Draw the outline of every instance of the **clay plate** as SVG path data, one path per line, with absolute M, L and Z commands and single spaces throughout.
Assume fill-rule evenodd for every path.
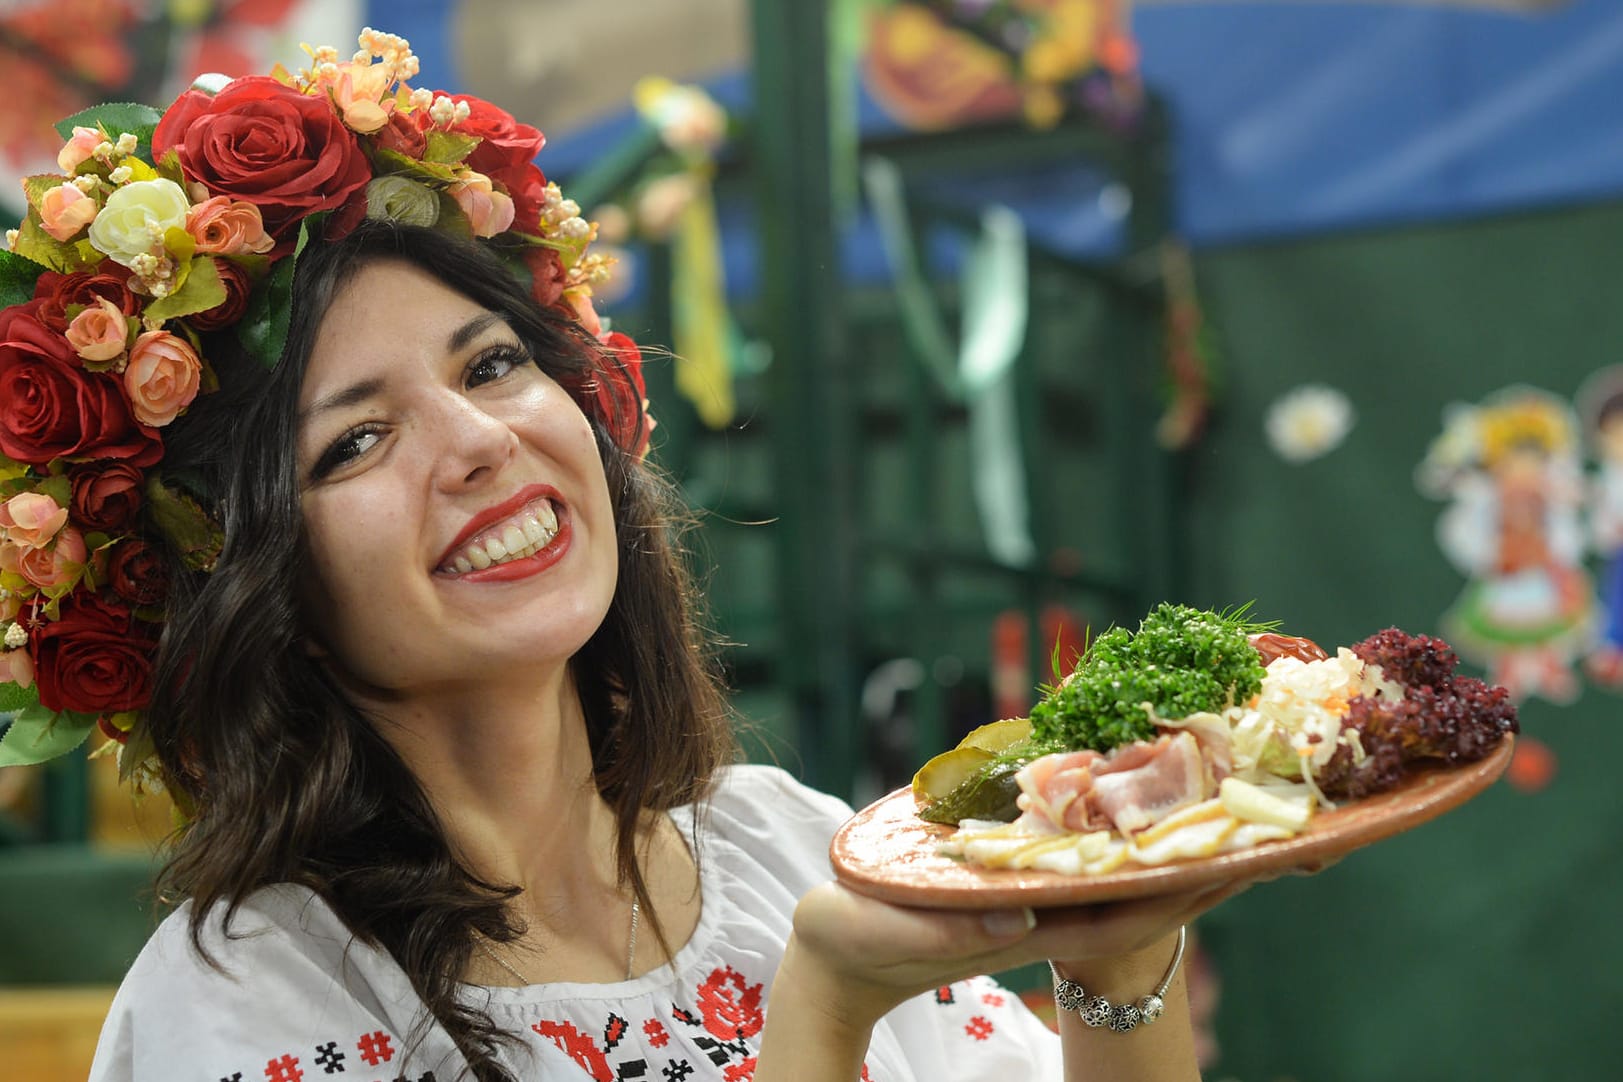
M 1508 735 L 1489 757 L 1460 767 L 1438 766 L 1415 772 L 1396 788 L 1316 815 L 1304 833 L 1243 851 L 1149 867 L 1132 866 L 1098 876 L 1072 876 L 1041 870 L 975 868 L 936 853 L 936 844 L 955 828 L 918 819 L 911 789 L 900 789 L 856 814 L 836 832 L 829 851 L 837 879 L 855 891 L 895 904 L 937 908 L 1047 907 L 1091 903 L 1190 890 L 1234 880 L 1309 868 L 1426 822 L 1462 804 L 1491 785 L 1509 764 L 1513 741 Z

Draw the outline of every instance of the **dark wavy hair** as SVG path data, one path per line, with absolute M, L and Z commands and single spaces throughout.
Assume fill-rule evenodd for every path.
M 307 555 L 294 460 L 297 399 L 317 330 L 341 286 L 371 260 L 405 260 L 508 321 L 544 370 L 576 397 L 593 424 L 614 510 L 619 550 L 619 582 L 606 619 L 570 664 L 585 714 L 597 787 L 617 816 L 617 870 L 665 939 L 634 854 L 636 835 L 651 814 L 706 798 L 714 772 L 735 753 L 717 670 L 679 538 L 689 521 L 667 480 L 611 441 L 615 419 L 602 417 L 593 381 L 617 361 L 567 317 L 536 305 L 508 266 L 481 244 L 425 229 L 368 223 L 341 240 L 311 245 L 298 259 L 283 360 L 269 371 L 230 341 L 204 343 L 221 384 L 166 430 L 165 477 L 196 492 L 224 527 L 224 545 L 212 574 L 186 573 L 177 564 L 147 721 L 168 782 L 192 818 L 174 836 L 159 886 L 165 900 L 191 899 L 191 939 L 201 952 L 204 921 L 221 905 L 227 922 L 252 891 L 274 882 L 304 884 L 326 900 L 359 938 L 385 948 L 403 968 L 423 1002 L 463 1050 L 479 1080 L 510 1078 L 492 1058 L 505 1035 L 487 1015 L 458 1002 L 455 991 L 479 936 L 506 942 L 523 933 L 507 904 L 518 888 L 482 880 L 456 858 L 423 787 L 370 721 L 348 702 L 310 654 L 297 587 Z

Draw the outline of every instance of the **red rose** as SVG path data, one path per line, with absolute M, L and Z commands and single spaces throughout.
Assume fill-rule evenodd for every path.
M 0 452 L 20 462 L 41 466 L 56 458 L 79 459 L 109 458 L 128 461 L 133 466 L 151 466 L 162 457 L 162 442 L 157 430 L 135 421 L 118 375 L 85 371 L 65 337 L 47 328 L 36 316 L 42 301 L 38 300 L 0 310 Z
M 148 606 L 157 604 L 165 598 L 168 586 L 168 570 L 161 553 L 147 542 L 137 539 L 130 539 L 120 543 L 113 548 L 107 571 L 108 579 L 114 591 L 135 606 Z
M 128 287 L 129 271 L 110 261 L 104 261 L 98 270 L 73 272 L 69 275 L 47 270 L 36 281 L 34 297 L 43 302 L 37 310 L 37 317 L 46 327 L 59 332 L 65 331 L 71 321 L 66 312 L 67 307 L 74 305 L 89 307 L 95 305 L 98 297 L 107 299 L 127 317 L 134 317 L 140 309 L 140 300 Z
M 339 208 L 372 178 L 370 166 L 355 135 L 344 126 L 325 94 L 305 95 L 269 77 L 252 76 L 235 79 L 213 97 L 194 89 L 184 94 L 167 110 L 153 134 L 153 153 L 160 157 L 173 146 L 186 177 L 203 185 L 211 195 L 226 195 L 255 204 L 260 210 L 266 231 L 283 244 L 290 243 L 299 220 L 311 213 Z
M 545 144 L 545 137 L 538 129 L 518 121 L 510 114 L 485 100 L 466 94 L 446 95 L 454 101 L 466 103 L 470 109 L 469 118 L 454 127 L 453 131 L 481 138 L 481 143 L 467 156 L 466 165 L 489 177 L 507 191 L 515 205 L 514 229 L 534 234 L 538 231 L 545 177 L 532 161 Z
M 632 339 L 620 332 L 611 332 L 603 345 L 604 354 L 595 384 L 595 413 L 603 421 L 616 445 L 639 458 L 646 453 L 653 425 L 643 416 L 646 393 L 640 350 Z
M 246 312 L 252 284 L 246 271 L 230 260 L 217 258 L 212 261 L 227 295 L 225 301 L 211 309 L 188 316 L 187 321 L 195 330 L 208 331 L 220 329 L 237 323 Z
M 128 608 L 100 595 L 77 591 L 62 599 L 59 619 L 43 621 L 31 629 L 28 646 L 35 668 L 35 681 L 41 704 L 48 709 L 100 714 L 145 708 L 151 696 L 152 661 L 156 643 L 155 627 L 134 617 Z
M 525 249 L 522 259 L 532 275 L 531 296 L 543 307 L 554 307 L 560 303 L 565 282 L 566 273 L 556 250 L 537 246 Z
M 409 114 L 398 110 L 391 112 L 385 126 L 377 132 L 375 137 L 379 146 L 415 159 L 421 159 L 426 151 L 426 135 L 423 124 L 427 121 L 427 110 L 418 110 Z
M 125 462 L 116 461 L 83 465 L 70 470 L 71 497 L 70 518 L 82 529 L 117 533 L 129 527 L 142 503 L 142 471 Z
M 454 131 L 480 138 L 481 142 L 465 160 L 470 167 L 495 179 L 501 179 L 503 174 L 530 164 L 545 144 L 545 137 L 538 129 L 518 121 L 504 110 L 482 99 L 466 94 L 447 95 L 452 101 L 467 104 L 470 110 L 469 118 L 454 126 Z

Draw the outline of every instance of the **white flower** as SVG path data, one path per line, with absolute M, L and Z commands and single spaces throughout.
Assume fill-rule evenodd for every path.
M 4 635 L 4 643 L 6 647 L 16 649 L 28 645 L 28 634 L 26 629 L 21 623 L 13 622 L 7 628 Z
M 89 238 L 95 248 L 122 265 L 134 268 L 137 258 L 162 253 L 164 234 L 171 228 L 184 229 L 189 205 L 185 193 L 178 184 L 165 178 L 126 184 L 112 193 L 90 227 Z
M 1280 397 L 1269 407 L 1265 420 L 1265 429 L 1270 444 L 1277 454 L 1289 461 L 1300 463 L 1322 456 L 1340 445 L 1353 425 L 1356 412 L 1343 391 L 1321 384 L 1304 384 Z

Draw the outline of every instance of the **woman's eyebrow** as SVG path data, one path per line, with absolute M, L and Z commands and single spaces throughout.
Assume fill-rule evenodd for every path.
M 485 312 L 474 317 L 453 332 L 447 340 L 447 351 L 453 353 L 458 352 L 465 348 L 491 327 L 506 324 L 506 320 L 501 314 L 494 312 Z
M 317 415 L 330 410 L 352 406 L 378 394 L 383 388 L 383 380 L 378 378 L 371 378 L 359 381 L 320 399 L 298 415 L 297 423 L 301 428 Z
M 355 383 L 318 400 L 300 414 L 297 422 L 301 427 L 323 412 L 352 406 L 380 393 L 383 388 L 383 379 L 369 378 Z M 447 341 L 447 351 L 453 353 L 461 351 L 492 327 L 506 325 L 506 318 L 496 312 L 485 312 L 475 316 L 452 332 Z

